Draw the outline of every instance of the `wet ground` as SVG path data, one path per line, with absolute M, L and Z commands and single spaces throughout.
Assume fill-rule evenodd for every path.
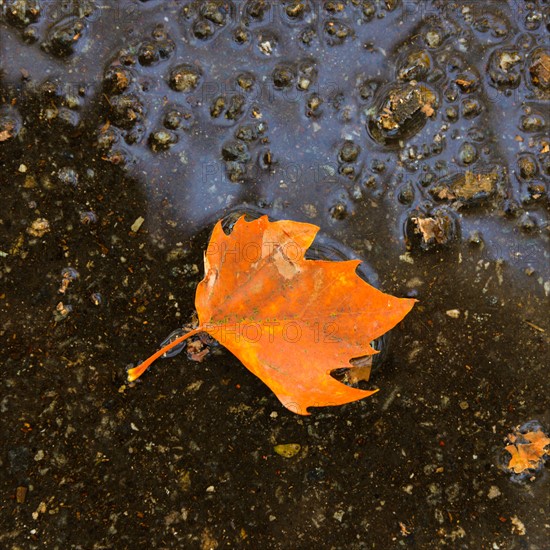
M 193 548 L 548 548 L 550 482 L 546 466 L 519 476 L 508 470 L 507 436 L 515 427 L 536 420 L 548 434 L 548 297 L 550 290 L 548 227 L 550 58 L 547 2 L 261 1 L 233 2 L 0 0 L 0 257 L 0 412 L 0 543 L 8 549 Z M 126 383 L 125 369 L 151 354 L 169 333 L 192 320 L 194 288 L 202 277 L 202 254 L 214 221 L 237 211 L 319 224 L 328 255 L 365 259 L 365 276 L 384 291 L 421 301 L 393 333 L 383 361 L 368 384 L 381 390 L 369 399 L 338 408 L 316 409 L 308 418 L 294 415 L 228 352 L 220 349 L 198 364 L 182 355 L 160 362 L 133 386 Z M 300 451 L 289 459 L 276 453 L 275 445 L 300 444 Z

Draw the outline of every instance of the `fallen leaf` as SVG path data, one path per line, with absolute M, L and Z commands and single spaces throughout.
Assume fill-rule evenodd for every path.
M 508 440 L 511 443 L 504 448 L 511 456 L 507 468 L 518 474 L 530 469 L 535 469 L 542 465 L 544 461 L 544 457 L 546 453 L 545 448 L 550 444 L 550 440 L 540 428 L 524 433 L 518 430 L 508 435 Z
M 499 65 L 502 70 L 506 72 L 511 68 L 521 61 L 521 57 L 515 52 L 510 53 L 505 51 L 500 57 Z
M 541 88 L 546 89 L 550 87 L 550 55 L 545 52 L 539 52 L 536 56 L 529 70 L 531 77 L 533 83 Z
M 210 349 L 199 339 L 189 342 L 186 349 L 188 358 L 194 361 L 198 362 L 202 362 L 205 357 L 210 353 Z
M 462 91 L 468 93 L 474 90 L 476 86 L 476 81 L 472 79 L 462 78 L 456 78 L 455 82 L 459 87 Z
M 471 201 L 480 201 L 493 195 L 496 191 L 499 178 L 499 174 L 495 171 L 484 173 L 475 173 L 471 171 L 468 171 L 451 177 L 447 182 L 443 182 L 431 189 L 430 192 L 434 197 L 443 200 L 458 200 L 466 202 Z
M 524 523 L 515 515 L 510 518 L 511 520 L 512 527 L 511 528 L 512 533 L 517 535 L 524 536 L 526 533 L 526 529 Z
M 433 243 L 444 244 L 448 241 L 448 220 L 444 217 L 435 215 L 435 217 L 415 217 L 411 219 L 417 225 L 416 232 L 421 234 L 424 243 L 429 244 Z
M 11 138 L 15 137 L 15 134 L 16 126 L 14 122 L 8 120 L 3 124 L 3 128 L 0 131 L 0 142 L 2 142 L 6 141 Z
M 315 225 L 285 220 L 271 223 L 266 216 L 248 222 L 242 217 L 238 219 L 229 235 L 224 232 L 221 221 L 215 225 L 204 259 L 206 275 L 197 287 L 195 303 L 199 319 L 199 327 L 171 342 L 140 365 L 128 372 L 129 382 L 137 379 L 153 361 L 187 338 L 200 332 L 207 332 L 233 353 L 253 373 L 269 386 L 285 407 L 298 414 L 308 415 L 307 407 L 340 405 L 361 399 L 376 393 L 346 386 L 333 378 L 330 373 L 340 368 L 352 368 L 351 359 L 377 353 L 369 344 L 396 325 L 412 308 L 416 300 L 392 297 L 374 288 L 357 275 L 356 270 L 361 260 L 337 261 L 305 260 L 305 254 L 320 229 Z
M 422 106 L 421 111 L 422 112 L 428 117 L 430 117 L 434 114 L 435 110 L 433 108 L 431 104 L 427 103 Z

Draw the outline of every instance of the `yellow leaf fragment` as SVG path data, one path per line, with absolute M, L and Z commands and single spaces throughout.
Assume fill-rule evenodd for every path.
M 291 458 L 298 454 L 302 447 L 298 444 L 288 443 L 290 444 L 279 444 L 274 446 L 274 451 L 279 455 L 285 458 Z

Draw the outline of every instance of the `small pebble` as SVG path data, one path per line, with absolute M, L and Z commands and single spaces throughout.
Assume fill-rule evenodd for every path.
M 26 499 L 26 495 L 28 490 L 27 487 L 22 486 L 18 486 L 16 490 L 16 501 L 19 505 L 24 503 Z
M 44 218 L 38 218 L 31 223 L 30 227 L 27 228 L 27 233 L 34 237 L 42 237 L 47 233 L 51 231 L 50 225 L 48 220 Z
M 136 233 L 141 227 L 145 220 L 143 217 L 139 216 L 134 222 L 131 227 L 132 232 Z
M 98 306 L 102 304 L 103 300 L 102 296 L 99 292 L 95 292 L 91 294 L 90 299 L 95 306 Z
M 70 304 L 63 304 L 63 302 L 59 302 L 56 307 L 54 313 L 54 318 L 56 322 L 59 322 L 63 320 L 68 317 L 68 315 L 72 312 L 73 308 Z

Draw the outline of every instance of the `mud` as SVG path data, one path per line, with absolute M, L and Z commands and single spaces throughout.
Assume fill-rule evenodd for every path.
M 547 548 L 549 480 L 547 466 L 520 477 L 507 470 L 506 438 L 516 428 L 537 421 L 548 434 L 548 297 L 550 293 L 548 187 L 550 178 L 548 5 L 544 2 L 310 1 L 90 1 L 5 0 L 0 2 L 0 334 L 1 352 L 0 541 L 4 548 L 224 548 Z M 220 346 L 199 363 L 181 355 L 161 361 L 133 386 L 126 384 L 125 370 L 151 354 L 171 332 L 193 321 L 193 292 L 202 275 L 202 255 L 214 221 L 237 212 L 310 222 L 322 227 L 314 256 L 364 259 L 361 275 L 386 292 L 418 298 L 419 304 L 390 337 L 368 387 L 381 389 L 374 397 L 343 407 L 314 410 L 302 418 L 284 409 L 266 387 Z

